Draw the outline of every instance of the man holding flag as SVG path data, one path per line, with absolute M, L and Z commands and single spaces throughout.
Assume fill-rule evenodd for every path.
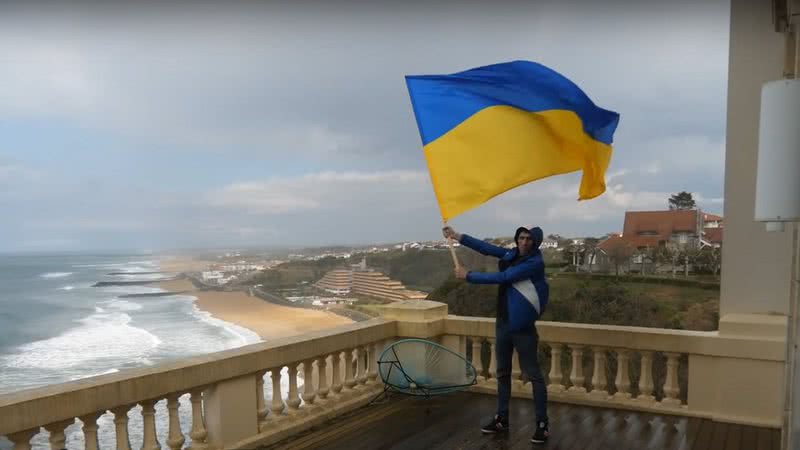
M 492 273 L 469 272 L 461 267 L 452 248 L 456 276 L 472 283 L 499 284 L 497 323 L 498 411 L 492 421 L 481 429 L 485 432 L 494 433 L 508 430 L 508 403 L 510 395 L 510 371 L 513 348 L 518 351 L 522 368 L 532 380 L 538 427 L 532 439 L 534 443 L 545 443 L 549 434 L 546 406 L 546 390 L 537 359 L 538 338 L 534 324 L 544 311 L 548 298 L 548 289 L 541 252 L 542 230 L 537 227 L 529 229 L 522 227 L 515 232 L 516 248 L 510 251 L 458 233 L 446 225 L 448 220 L 482 204 L 501 193 L 536 180 L 559 174 L 582 171 L 578 200 L 589 200 L 602 194 L 606 189 L 604 177 L 611 158 L 613 136 L 619 121 L 619 114 L 599 107 L 573 82 L 546 66 L 531 61 L 512 61 L 472 69 L 454 74 L 406 76 L 406 83 L 422 141 L 424 154 L 443 222 L 445 236 L 481 253 L 499 258 L 499 271 Z
M 516 249 L 508 250 L 464 234 L 458 233 L 449 226 L 443 229 L 444 238 L 454 239 L 466 246 L 485 255 L 499 257 L 498 272 L 486 273 L 466 270 L 460 266 L 455 267 L 455 276 L 476 284 L 498 284 L 496 330 L 497 413 L 481 430 L 485 433 L 495 433 L 507 431 L 509 426 L 509 404 L 511 392 L 511 371 L 513 351 L 517 350 L 520 366 L 531 381 L 536 414 L 536 430 L 531 440 L 535 443 L 545 443 L 549 436 L 549 429 L 547 411 L 547 391 L 538 361 L 538 334 L 534 323 L 543 313 L 548 301 L 549 289 L 545 276 L 543 257 L 539 249 L 543 236 L 541 228 L 518 228 L 515 233 Z

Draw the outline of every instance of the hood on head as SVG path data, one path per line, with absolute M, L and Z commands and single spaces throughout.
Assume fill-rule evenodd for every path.
M 519 236 L 522 231 L 527 231 L 532 238 L 533 242 L 532 249 L 538 249 L 543 241 L 543 231 L 540 227 L 536 226 L 529 229 L 525 227 L 520 227 L 516 230 L 514 238 L 516 244 Z

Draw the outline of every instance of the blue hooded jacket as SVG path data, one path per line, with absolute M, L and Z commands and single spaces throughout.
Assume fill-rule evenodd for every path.
M 543 314 L 549 298 L 549 287 L 545 277 L 545 268 L 542 254 L 539 248 L 543 239 L 543 233 L 540 227 L 535 227 L 528 230 L 533 240 L 532 252 L 515 262 L 518 255 L 518 247 L 510 250 L 493 245 L 465 234 L 461 235 L 460 243 L 482 254 L 499 258 L 500 271 L 492 273 L 469 271 L 466 278 L 468 282 L 476 284 L 499 284 L 503 298 L 498 301 L 505 301 L 505 310 L 507 314 L 508 324 L 510 331 L 520 331 L 530 329 L 531 325 Z M 517 230 L 517 237 L 524 228 Z M 499 312 L 497 320 L 501 320 Z

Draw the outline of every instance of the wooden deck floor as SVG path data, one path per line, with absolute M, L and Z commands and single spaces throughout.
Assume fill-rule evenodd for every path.
M 479 428 L 495 411 L 495 397 L 491 395 L 459 393 L 428 400 L 395 396 L 382 403 L 365 407 L 313 429 L 261 450 L 294 449 L 402 449 L 407 450 L 430 449 L 528 449 L 533 448 L 575 450 L 625 449 L 776 450 L 780 448 L 780 430 L 716 423 L 710 420 L 640 413 L 636 412 L 553 403 L 549 405 L 551 437 L 548 443 L 537 445 L 530 442 L 534 424 L 533 404 L 530 400 L 514 398 L 511 402 L 511 430 L 504 435 L 483 435 Z

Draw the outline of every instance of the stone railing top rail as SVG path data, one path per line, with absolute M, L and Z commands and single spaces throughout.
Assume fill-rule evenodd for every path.
M 647 351 L 654 351 L 731 357 L 760 360 L 785 361 L 785 339 L 769 336 L 751 336 L 740 334 L 729 334 L 716 331 L 707 332 L 638 327 L 538 321 L 537 328 L 541 341 L 548 343 L 557 343 Z M 444 334 L 483 337 L 495 337 L 495 319 L 491 318 L 457 316 L 449 315 L 444 324 Z
M 125 405 L 132 405 L 146 400 L 163 398 L 174 393 L 183 393 L 208 386 L 221 381 L 259 372 L 385 339 L 396 335 L 396 322 L 378 318 L 355 323 L 293 337 L 277 339 L 211 354 L 185 358 L 150 367 L 134 369 L 65 383 L 0 395 L 0 435 L 6 435 L 40 426 L 49 423 L 81 416 Z

